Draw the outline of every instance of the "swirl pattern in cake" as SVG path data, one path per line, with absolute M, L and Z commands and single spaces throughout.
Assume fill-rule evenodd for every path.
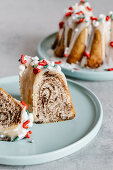
M 15 99 L 5 91 L 1 88 L 0 89 L 0 142 L 1 140 L 8 141 L 14 141 L 19 140 L 25 137 L 28 138 L 29 138 L 31 133 L 30 128 L 32 126 L 33 120 L 33 115 L 27 111 L 27 106 L 22 100 L 21 102 Z

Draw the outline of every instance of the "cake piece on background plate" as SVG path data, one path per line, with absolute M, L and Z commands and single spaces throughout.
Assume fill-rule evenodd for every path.
M 104 65 L 105 66 L 111 67 L 113 63 L 113 13 L 111 10 L 107 15 L 101 14 L 97 17 L 96 18 L 89 3 L 90 2 L 88 2 L 84 0 L 80 0 L 80 3 L 76 3 L 72 6 L 67 9 L 66 10 L 64 15 L 60 21 L 59 24 L 59 28 L 54 41 L 52 45 L 52 48 L 56 57 L 60 57 L 61 58 L 65 57 L 66 58 L 66 62 L 70 64 L 76 64 L 82 67 L 83 68 L 88 67 L 86 68 L 96 69 Z M 110 71 L 109 68 L 108 71 Z

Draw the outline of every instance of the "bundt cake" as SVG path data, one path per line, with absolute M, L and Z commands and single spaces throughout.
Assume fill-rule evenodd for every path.
M 0 89 L 0 140 L 16 141 L 17 140 L 21 139 L 25 137 L 29 138 L 31 133 L 30 128 L 32 126 L 33 120 L 33 115 L 27 111 L 27 106 L 22 100 L 21 102 L 17 100 L 12 97 L 6 92 L 1 88 Z
M 75 113 L 70 94 L 68 88 L 65 76 L 64 75 L 61 71 L 61 70 L 60 66 L 56 65 L 52 62 L 44 60 L 39 60 L 38 56 L 34 57 L 26 56 L 22 55 L 20 59 L 21 63 L 19 67 L 20 83 L 20 89 L 22 97 L 22 100 L 26 102 L 28 106 L 29 111 L 33 113 L 35 122 L 38 123 L 56 122 L 65 120 L 72 119 L 75 117 Z
M 84 1 L 85 0 L 81 0 L 79 4 L 77 3 L 73 6 L 67 9 L 65 14 L 59 24 L 59 30 L 56 36 L 56 38 L 52 46 L 52 49 L 54 49 L 54 52 L 57 57 L 67 57 L 67 63 L 79 63 L 80 66 L 84 67 L 97 68 L 101 66 L 103 64 L 108 64 L 113 63 L 113 12 L 108 12 L 110 13 L 106 16 L 102 14 L 100 14 L 98 18 L 93 15 L 92 9 L 89 3 Z

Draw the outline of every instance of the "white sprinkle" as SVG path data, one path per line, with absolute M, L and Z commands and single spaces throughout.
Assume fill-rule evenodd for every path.
M 84 5 L 86 8 L 87 6 L 90 7 L 90 5 L 87 1 Z
M 72 20 L 76 20 L 77 16 L 78 15 L 73 14 L 75 15 L 72 15 Z
M 32 64 L 37 65 L 39 61 L 39 59 L 36 55 L 35 57 L 32 57 Z
M 47 62 L 50 63 L 51 66 L 54 66 L 54 62 L 52 61 Z
M 101 14 L 99 15 L 99 19 L 102 19 L 102 21 L 100 22 L 104 23 L 106 18 L 107 17 L 103 14 Z
M 110 11 L 109 14 L 109 16 L 113 14 L 113 11 Z
M 75 32 L 78 32 L 78 28 L 75 28 Z
M 94 26 L 97 27 L 99 26 L 99 22 L 94 20 L 93 23 Z
M 38 69 L 42 69 L 44 67 L 40 65 L 37 66 Z

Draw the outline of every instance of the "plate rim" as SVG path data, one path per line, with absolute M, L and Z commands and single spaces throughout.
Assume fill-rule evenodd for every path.
M 93 71 L 82 69 L 82 68 L 78 71 L 79 70 L 74 70 L 74 71 L 73 73 L 70 69 L 63 67 L 61 67 L 63 72 L 64 72 L 65 75 L 75 78 L 83 80 L 96 81 L 102 81 L 113 80 L 113 71 Z M 42 59 L 44 59 L 43 55 L 44 56 L 42 49 L 42 47 L 41 47 L 44 42 L 49 38 L 55 36 L 57 32 L 55 32 L 53 33 L 48 35 L 39 42 L 37 46 L 37 52 L 38 56 Z M 106 78 L 102 76 L 106 75 Z
M 67 81 L 68 81 L 75 84 L 84 89 L 88 92 L 89 92 L 91 96 L 96 103 L 96 105 L 98 108 L 99 113 L 99 117 L 95 124 L 88 133 L 79 140 L 78 141 L 71 144 L 67 146 L 60 149 L 54 150 L 56 151 L 46 152 L 46 153 L 23 156 L 0 156 L 0 164 L 11 165 L 29 165 L 40 164 L 49 162 L 62 158 L 71 154 L 79 150 L 84 147 L 96 136 L 100 129 L 102 124 L 103 114 L 103 110 L 102 105 L 100 101 L 96 95 L 89 89 L 85 86 L 80 84 L 81 83 L 76 82 L 73 80 L 67 79 Z M 8 76 L 10 77 L 6 77 L 0 78 L 0 84 L 2 81 L 3 83 L 5 79 L 7 84 L 7 81 L 9 81 L 18 79 L 18 76 Z

